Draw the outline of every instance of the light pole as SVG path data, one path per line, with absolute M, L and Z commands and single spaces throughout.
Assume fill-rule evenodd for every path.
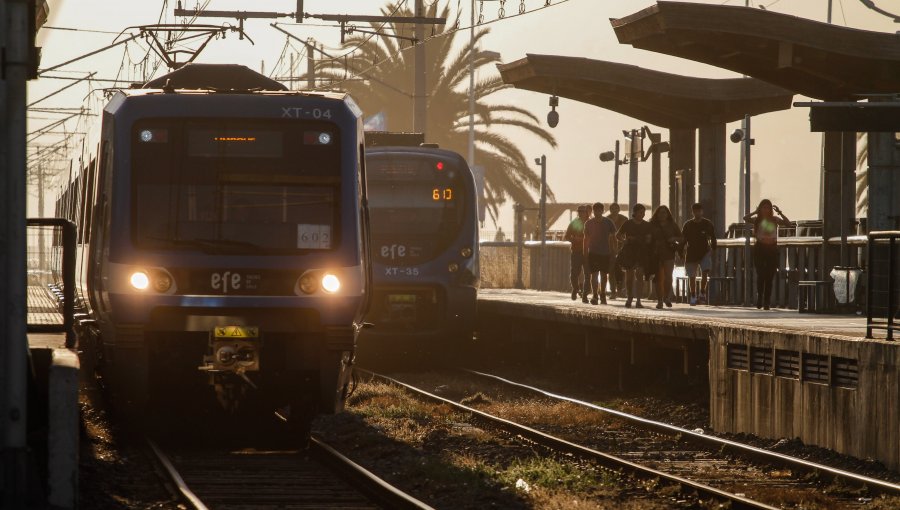
M 751 119 L 750 115 L 745 115 L 741 129 L 736 129 L 730 136 L 730 140 L 735 143 L 742 143 L 743 155 L 743 178 L 742 182 L 743 186 L 743 206 L 742 217 L 750 214 L 750 186 L 751 164 L 751 146 L 755 144 L 755 140 L 751 138 Z M 744 281 L 743 296 L 744 306 L 750 306 L 751 302 L 750 291 L 751 286 L 750 277 L 750 262 L 751 258 L 750 241 L 750 231 L 749 226 L 745 224 L 744 229 L 745 246 L 744 255 Z
M 615 140 L 615 151 L 607 151 L 600 154 L 599 159 L 604 162 L 614 161 L 613 195 L 613 203 L 618 204 L 619 170 L 620 165 L 626 163 L 620 157 L 620 144 L 619 140 Z
M 540 282 L 542 291 L 545 287 L 546 263 L 546 222 L 546 192 L 547 188 L 546 179 L 546 156 L 542 154 L 539 158 L 535 158 L 535 164 L 539 165 L 541 169 L 541 191 L 539 209 L 540 231 L 540 236 L 541 246 L 540 250 L 541 270 Z

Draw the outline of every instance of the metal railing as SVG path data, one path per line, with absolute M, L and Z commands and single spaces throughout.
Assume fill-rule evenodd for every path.
M 539 277 L 541 251 L 539 242 L 527 241 L 522 243 L 485 241 L 481 243 L 482 288 L 521 288 L 568 292 L 569 286 L 570 243 L 566 242 L 547 242 L 543 250 L 547 271 L 542 282 Z M 797 308 L 801 281 L 830 281 L 831 267 L 824 267 L 824 251 L 826 247 L 840 245 L 840 237 L 824 240 L 820 237 L 780 237 L 778 241 L 779 260 L 772 297 L 772 306 L 784 308 Z M 718 239 L 718 248 L 713 254 L 713 267 L 710 275 L 723 280 L 722 284 L 731 286 L 722 298 L 710 295 L 711 301 L 729 305 L 749 304 L 750 296 L 755 296 L 755 271 L 752 258 L 753 238 L 748 245 L 744 237 Z M 848 248 L 848 265 L 857 267 L 866 262 L 867 236 L 849 236 L 847 240 Z M 815 289 L 819 302 L 834 302 L 834 297 L 830 284 Z
M 873 330 L 886 330 L 888 340 L 893 340 L 893 333 L 900 328 L 900 281 L 900 248 L 900 231 L 885 231 L 883 232 L 871 232 L 868 236 L 868 279 L 866 308 L 867 312 L 867 338 L 873 338 Z
M 27 222 L 28 288 L 28 317 L 27 332 L 32 333 L 66 333 L 66 348 L 75 347 L 74 322 L 76 249 L 76 227 L 73 222 L 60 218 L 29 218 Z

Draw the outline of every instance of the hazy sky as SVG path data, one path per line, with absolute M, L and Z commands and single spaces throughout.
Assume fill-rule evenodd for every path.
M 732 72 L 619 44 L 607 19 L 628 15 L 653 3 L 645 0 L 553 0 L 551 8 L 490 24 L 491 33 L 484 39 L 483 48 L 501 53 L 503 62 L 515 61 L 529 53 L 571 55 L 627 63 L 662 71 L 711 78 L 736 77 Z M 548 156 L 548 181 L 560 202 L 610 201 L 612 197 L 612 163 L 600 163 L 598 153 L 611 149 L 623 129 L 640 128 L 641 122 L 609 111 L 562 98 L 558 109 L 562 120 L 553 132 L 560 145 L 554 150 L 525 133 L 508 131 L 530 160 L 544 153 Z M 809 132 L 808 109 L 795 109 L 753 118 L 753 170 L 759 172 L 761 196 L 772 198 L 793 219 L 818 218 L 820 147 L 820 135 Z M 163 1 L 151 1 L 51 0 L 50 26 L 119 32 L 130 26 L 157 23 Z M 212 41 L 197 61 L 239 63 L 260 71 L 262 61 L 268 75 L 281 55 L 287 37 L 268 26 L 272 20 L 249 20 L 245 29 L 256 45 L 231 34 L 224 40 Z M 130 63 L 142 60 L 148 44 L 141 42 L 119 47 L 68 66 L 52 75 L 83 76 L 86 71 L 96 71 L 99 78 L 139 79 L 141 70 Z M 48 67 L 112 43 L 115 34 L 43 30 L 40 43 L 44 45 L 42 67 Z M 834 0 L 833 23 L 844 26 L 893 33 L 900 27 L 866 8 L 857 0 Z M 78 107 L 89 97 L 94 108 L 103 103 L 101 89 L 112 84 L 96 82 L 90 86 L 83 82 L 39 104 L 43 107 Z M 827 0 L 767 0 L 750 4 L 763 5 L 770 10 L 825 22 Z M 376 14 L 384 3 L 379 1 L 349 0 L 305 0 L 306 12 Z M 207 9 L 293 12 L 296 4 L 293 0 L 211 0 Z M 511 103 L 529 109 L 542 119 L 546 117 L 548 96 L 525 91 L 511 90 L 495 94 L 493 102 Z M 737 218 L 738 144 L 728 144 L 728 222 Z M 308 24 L 286 27 L 301 38 L 312 37 L 331 48 L 339 47 L 339 32 L 337 28 L 312 26 L 312 19 Z M 40 98 L 71 82 L 41 79 L 30 83 L 30 101 Z M 641 168 L 640 199 L 650 202 L 649 161 Z M 30 128 L 35 129 L 59 116 L 32 112 Z M 452 12 L 461 4 L 463 25 L 468 25 L 470 0 L 450 0 Z M 499 2 L 484 2 L 485 21 L 496 19 Z M 511 227 L 511 204 L 506 204 L 500 218 L 505 231 Z M 175 1 L 170 1 L 162 22 L 174 22 Z M 742 5 L 745 0 L 697 0 L 701 3 Z M 881 0 L 879 6 L 900 11 L 900 0 Z M 506 12 L 517 13 L 520 0 L 506 0 Z M 529 10 L 543 5 L 545 0 L 523 0 Z M 627 196 L 627 182 L 620 180 L 620 199 Z M 207 19 L 199 22 L 220 24 L 229 20 Z M 45 144 L 55 141 L 50 135 L 35 142 Z M 664 174 L 662 199 L 666 200 L 667 179 Z M 194 0 L 185 0 L 184 8 L 194 7 Z M 728 125 L 728 132 L 739 125 Z M 794 101 L 806 99 L 796 95 Z M 663 168 L 668 164 L 664 155 Z

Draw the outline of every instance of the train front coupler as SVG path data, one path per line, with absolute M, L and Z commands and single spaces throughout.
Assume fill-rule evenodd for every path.
M 262 346 L 262 341 L 257 327 L 241 326 L 223 326 L 214 328 L 210 333 L 207 353 L 198 369 L 209 374 L 209 382 L 214 388 L 220 404 L 228 411 L 235 411 L 246 392 L 247 386 L 258 389 L 247 373 L 260 371 L 260 353 Z

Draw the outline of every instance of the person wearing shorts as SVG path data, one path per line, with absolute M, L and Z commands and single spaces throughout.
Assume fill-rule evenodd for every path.
M 590 207 L 587 205 L 582 205 L 577 208 L 578 215 L 575 219 L 571 221 L 567 228 L 564 239 L 571 243 L 570 269 L 570 281 L 572 289 L 571 296 L 571 300 L 576 300 L 578 295 L 586 296 L 588 290 L 586 285 L 582 292 L 582 272 L 586 265 L 583 253 L 584 225 L 590 216 Z M 584 282 L 588 281 L 588 274 L 584 274 Z
M 685 223 L 682 230 L 685 243 L 685 270 L 688 278 L 689 300 L 691 306 L 695 306 L 699 302 L 707 303 L 707 294 L 709 274 L 712 266 L 711 252 L 716 248 L 716 235 L 715 228 L 711 221 L 703 216 L 703 208 L 701 203 L 695 203 L 692 207 L 693 217 Z M 699 272 L 701 276 L 700 288 L 698 297 L 696 278 Z
M 594 216 L 585 223 L 584 236 L 584 255 L 587 262 L 587 267 L 590 272 L 590 288 L 593 294 L 590 304 L 596 305 L 599 303 L 606 304 L 606 290 L 611 257 L 614 252 L 616 242 L 615 238 L 616 230 L 614 223 L 608 218 L 603 216 L 604 208 L 603 204 L 598 202 L 592 205 Z M 587 303 L 587 285 L 582 301 Z

